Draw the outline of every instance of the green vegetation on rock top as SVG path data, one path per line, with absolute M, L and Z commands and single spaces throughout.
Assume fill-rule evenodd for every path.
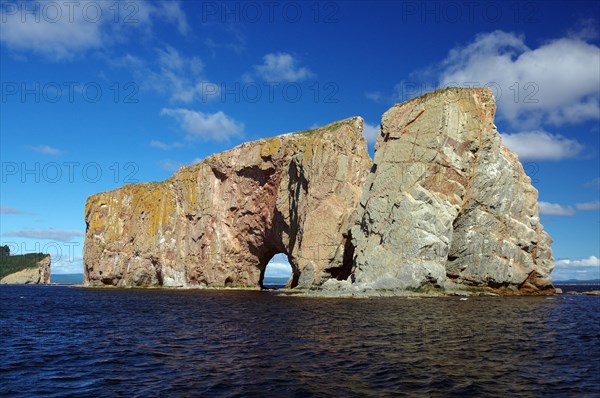
M 37 263 L 48 255 L 43 253 L 28 253 L 30 254 L 18 255 L 12 255 L 14 256 L 4 255 L 0 256 L 0 280 L 6 276 L 20 271 L 24 269 L 31 268 L 37 268 L 38 264 Z
M 315 133 L 324 132 L 330 132 L 335 130 L 345 124 L 346 124 L 347 120 L 345 120 L 341 121 L 335 122 L 325 126 L 320 127 L 313 129 L 301 131 L 296 134 L 302 134 L 306 136 L 311 136 L 315 134 Z

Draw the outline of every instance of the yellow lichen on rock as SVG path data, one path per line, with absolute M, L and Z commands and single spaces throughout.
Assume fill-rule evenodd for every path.
M 160 183 L 134 184 L 89 198 L 85 208 L 87 228 L 84 252 L 85 283 L 92 285 L 147 286 L 260 286 L 266 265 L 277 252 L 286 254 L 293 269 L 290 287 L 344 289 L 349 293 L 376 290 L 395 291 L 425 289 L 485 289 L 500 293 L 553 293 L 550 273 L 554 265 L 549 237 L 540 224 L 536 193 L 516 156 L 503 146 L 494 124 L 495 101 L 489 89 L 448 89 L 436 91 L 392 107 L 382 117 L 373 163 L 369 157 L 362 132 L 364 121 L 357 117 L 335 122 L 325 126 L 246 143 L 225 152 L 209 156 L 200 163 L 179 169 L 170 179 Z
M 281 146 L 281 140 L 279 137 L 276 137 L 266 140 L 266 142 L 261 145 L 260 154 L 261 157 L 264 158 L 272 157 L 279 149 Z
M 371 164 L 361 131 L 362 123 L 350 119 L 326 127 L 313 134 L 287 134 L 244 144 L 225 152 L 210 156 L 198 164 L 181 168 L 165 182 L 129 185 L 117 190 L 97 195 L 89 199 L 86 208 L 87 231 L 84 252 L 85 282 L 90 285 L 107 284 L 122 286 L 222 286 L 226 285 L 259 286 L 266 264 L 276 252 L 288 254 L 295 274 L 291 284 L 317 285 L 331 277 L 329 269 L 338 267 L 339 256 L 327 248 L 346 247 L 348 238 L 344 233 L 350 213 L 354 212 L 359 199 L 361 187 Z M 347 178 L 338 183 L 346 189 L 331 189 L 339 164 L 331 159 L 349 158 Z M 310 234 L 303 234 L 304 225 L 314 225 L 318 228 Z M 304 247 L 305 252 L 319 254 L 305 261 L 300 257 Z M 320 214 L 318 205 L 339 210 Z M 350 270 L 352 257 L 346 256 L 346 271 Z M 320 155 L 326 160 L 323 165 L 319 161 Z

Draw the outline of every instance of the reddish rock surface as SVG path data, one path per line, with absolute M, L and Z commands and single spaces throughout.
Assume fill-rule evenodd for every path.
M 392 107 L 383 116 L 374 162 L 370 160 L 362 133 L 363 119 L 352 118 L 312 130 L 250 142 L 208 158 L 195 165 L 184 167 L 164 182 L 131 185 L 89 197 L 85 212 L 87 227 L 84 254 L 84 281 L 86 285 L 214 287 L 233 286 L 260 287 L 268 261 L 277 253 L 286 254 L 294 272 L 288 286 L 348 294 L 418 291 L 452 292 L 456 290 L 506 294 L 550 294 L 554 292 L 550 275 L 554 265 L 550 239 L 540 222 L 536 191 L 515 154 L 504 146 L 494 124 L 495 102 L 490 89 L 450 89 L 437 91 Z
M 90 197 L 86 205 L 86 220 L 87 228 L 84 252 L 84 283 L 88 285 L 141 286 L 245 286 L 260 286 L 267 263 L 275 254 L 283 253 L 287 255 L 293 270 L 290 286 L 308 287 L 320 284 L 329 278 L 346 278 L 350 272 L 352 256 L 347 253 L 349 220 L 357 205 L 362 191 L 362 184 L 371 164 L 362 132 L 362 118 L 352 118 L 313 130 L 288 134 L 243 144 L 231 150 L 211 156 L 198 164 L 181 168 L 173 177 L 163 182 L 131 185 Z

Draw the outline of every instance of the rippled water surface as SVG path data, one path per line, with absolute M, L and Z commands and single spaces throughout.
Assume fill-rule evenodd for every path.
M 1 340 L 0 365 L 0 394 L 7 396 L 312 396 L 381 396 L 396 394 L 446 396 L 600 396 L 600 297 L 567 295 L 551 297 L 397 299 L 326 299 L 287 297 L 259 291 L 214 291 L 87 289 L 51 286 L 1 286 L 0 290 Z

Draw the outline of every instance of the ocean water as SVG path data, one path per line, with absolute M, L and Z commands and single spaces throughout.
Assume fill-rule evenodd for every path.
M 1 348 L 0 353 L 0 395 L 14 397 L 111 396 L 144 397 L 210 396 L 375 397 L 402 394 L 413 396 L 600 396 L 600 296 L 568 295 L 549 297 L 521 297 L 441 298 L 329 299 L 286 297 L 275 292 L 142 289 L 88 289 L 60 286 L 1 286 L 0 293 Z
M 66 284 L 70 285 L 75 284 L 82 284 L 83 282 L 83 274 L 51 274 L 51 283 L 56 284 Z
M 561 289 L 564 293 L 571 292 L 578 292 L 576 293 L 595 291 L 600 291 L 600 284 L 586 284 L 581 282 L 579 283 L 567 283 L 563 284 L 559 283 L 554 285 Z

